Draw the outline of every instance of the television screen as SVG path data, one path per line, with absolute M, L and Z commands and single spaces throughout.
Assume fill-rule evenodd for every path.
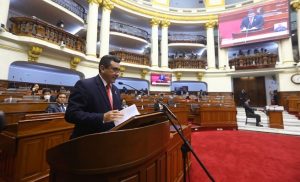
M 151 73 L 151 84 L 154 85 L 170 85 L 171 83 L 171 79 L 172 75 L 171 74 L 163 73 Z
M 267 2 L 258 5 L 250 6 L 249 8 L 232 12 L 221 14 L 219 17 L 219 39 L 221 48 L 229 47 L 239 45 L 278 39 L 288 38 L 290 33 L 289 16 L 289 4 L 288 0 L 275 0 Z

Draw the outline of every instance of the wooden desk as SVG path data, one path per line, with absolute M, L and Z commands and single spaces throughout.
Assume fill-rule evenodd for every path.
M 283 120 L 283 118 L 282 111 L 274 111 L 268 110 L 269 122 L 270 128 L 275 128 L 284 129 Z

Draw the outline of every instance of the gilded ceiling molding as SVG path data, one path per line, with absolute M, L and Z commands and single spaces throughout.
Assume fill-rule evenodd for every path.
M 216 15 L 210 15 L 186 16 L 170 15 L 162 12 L 158 12 L 149 10 L 143 9 L 140 7 L 136 6 L 133 4 L 128 3 L 121 0 L 111 0 L 111 2 L 112 2 L 127 9 L 131 10 L 135 12 L 154 17 L 162 19 L 165 19 L 170 21 L 174 20 L 175 21 L 204 21 L 213 20 L 217 21 L 218 20 L 218 16 Z
M 109 0 L 103 0 L 102 4 L 103 8 L 107 9 L 108 10 L 112 10 L 114 8 L 114 4 Z
M 209 21 L 205 23 L 205 27 L 208 28 L 214 28 L 217 24 L 217 22 L 213 20 L 209 20 Z
M 70 62 L 70 67 L 72 70 L 76 70 L 77 65 L 81 62 L 81 59 L 78 57 L 73 57 Z
M 94 3 L 97 4 L 101 4 L 102 2 L 102 0 L 88 0 L 86 1 L 90 4 Z
M 37 62 L 37 60 L 42 52 L 44 50 L 41 48 L 36 46 L 32 46 L 30 50 L 28 52 L 28 61 L 31 62 Z
M 161 23 L 162 27 L 169 27 L 170 23 L 170 21 L 166 20 L 162 20 Z
M 160 24 L 160 20 L 157 18 L 152 18 L 150 22 L 151 26 L 158 25 Z
M 300 0 L 295 0 L 291 1 L 291 3 L 292 7 L 296 10 L 300 10 Z

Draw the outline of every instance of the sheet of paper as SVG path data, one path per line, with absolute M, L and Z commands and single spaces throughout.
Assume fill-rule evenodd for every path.
M 139 115 L 140 115 L 139 111 L 137 109 L 136 105 L 134 104 L 126 108 L 124 108 L 124 109 L 120 111 L 124 116 L 121 118 L 115 121 L 114 122 L 115 126 L 121 125 L 120 124 L 134 116 Z

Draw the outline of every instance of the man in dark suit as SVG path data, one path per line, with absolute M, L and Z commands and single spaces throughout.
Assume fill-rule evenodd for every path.
M 255 11 L 251 9 L 250 11 L 249 9 L 247 16 L 243 18 L 242 22 L 240 26 L 240 28 L 242 31 L 251 30 L 257 30 L 262 28 L 264 23 L 264 19 L 262 15 L 256 14 Z
M 250 99 L 246 99 L 245 103 L 244 101 L 244 106 L 246 114 L 246 117 L 251 118 L 256 118 L 256 126 L 262 127 L 263 125 L 260 124 L 261 120 L 261 119 L 260 115 L 254 113 L 256 112 L 253 111 L 258 110 L 251 107 L 250 108 L 250 104 L 249 106 Z
M 118 110 L 122 110 L 120 95 L 118 88 L 112 84 L 118 77 L 120 73 L 120 60 L 116 56 L 106 55 L 101 58 L 99 65 L 99 75 L 88 79 L 80 80 L 76 83 L 73 90 L 70 95 L 67 109 L 65 115 L 65 119 L 69 122 L 75 124 L 74 130 L 71 136 L 71 138 L 79 137 L 85 135 L 107 131 L 115 126 L 113 121 L 123 116 Z
M 65 93 L 61 92 L 60 91 L 57 95 L 56 99 L 56 103 L 52 103 L 47 107 L 46 112 L 49 113 L 64 112 L 66 111 L 66 105 L 67 97 Z

